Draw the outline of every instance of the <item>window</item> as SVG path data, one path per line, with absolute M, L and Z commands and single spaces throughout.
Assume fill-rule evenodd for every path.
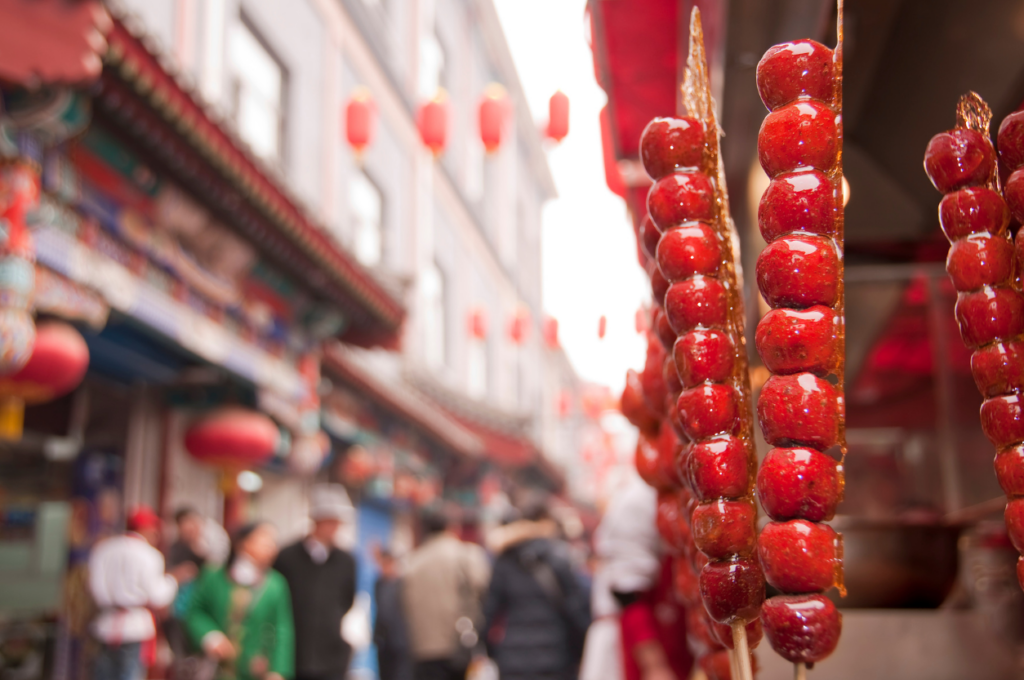
M 424 347 L 427 364 L 433 368 L 442 368 L 447 362 L 446 313 L 446 284 L 443 272 L 436 263 L 432 263 L 423 271 L 421 284 L 424 307 L 424 328 L 425 332 Z
M 283 156 L 283 118 L 286 75 L 281 63 L 273 56 L 263 41 L 259 39 L 243 16 L 235 25 L 230 36 L 229 55 L 232 76 L 233 100 L 233 110 L 239 134 L 250 146 L 254 153 L 265 160 L 279 164 Z
M 423 98 L 432 98 L 437 94 L 438 90 L 446 85 L 444 75 L 446 60 L 445 51 L 435 32 L 422 35 L 419 47 L 419 62 L 418 85 L 419 95 Z
M 375 266 L 381 263 L 383 256 L 383 197 L 377 186 L 364 171 L 358 170 L 350 184 L 349 193 L 349 201 L 352 217 L 353 250 L 357 260 L 365 266 Z

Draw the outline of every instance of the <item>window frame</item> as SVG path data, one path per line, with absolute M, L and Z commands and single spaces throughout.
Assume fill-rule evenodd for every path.
M 387 265 L 389 252 L 387 237 L 386 219 L 388 214 L 386 195 L 382 188 L 382 184 L 377 182 L 370 170 L 364 166 L 357 166 L 355 170 L 356 176 L 360 174 L 365 178 L 380 198 L 379 232 L 380 242 L 380 254 L 377 263 L 372 265 L 362 264 L 370 268 L 383 266 Z M 349 207 L 349 217 L 351 221 L 351 241 L 353 256 L 357 253 L 356 244 L 356 233 L 355 214 L 352 208 L 353 204 L 351 192 L 353 187 L 350 182 L 348 199 Z M 442 281 L 444 277 L 442 269 Z M 442 285 L 442 292 L 445 290 Z
M 249 141 L 242 134 L 237 122 L 240 105 L 241 83 L 234 60 L 230 58 L 230 43 L 232 36 L 228 36 L 228 58 L 231 100 L 231 114 L 240 138 L 245 142 L 256 157 L 282 171 L 287 167 L 289 154 L 287 127 L 291 91 L 291 75 L 284 61 L 259 28 L 244 7 L 239 7 L 238 24 L 246 30 L 280 70 L 281 80 L 277 121 L 277 151 L 276 158 L 265 158 L 257 153 Z

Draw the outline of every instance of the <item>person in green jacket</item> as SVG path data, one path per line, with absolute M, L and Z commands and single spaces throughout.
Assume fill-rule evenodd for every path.
M 294 676 L 294 630 L 288 585 L 283 577 L 271 568 L 278 551 L 275 528 L 266 522 L 244 526 L 234 537 L 231 555 L 223 568 L 205 571 L 197 581 L 185 619 L 186 628 L 194 644 L 218 663 L 217 680 L 285 680 Z

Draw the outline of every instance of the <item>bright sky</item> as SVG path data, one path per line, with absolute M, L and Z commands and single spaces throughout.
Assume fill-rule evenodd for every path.
M 621 390 L 627 369 L 643 367 L 645 342 L 635 329 L 635 312 L 649 297 L 649 282 L 636 260 L 635 240 L 623 200 L 609 191 L 604 178 L 599 115 L 607 97 L 595 82 L 591 52 L 586 40 L 584 13 L 586 0 L 494 0 L 535 120 L 544 121 L 548 118 L 548 99 L 560 88 L 570 99 L 570 133 L 561 145 L 549 152 L 549 161 L 560 197 L 548 203 L 543 214 L 543 271 L 545 311 L 558 319 L 560 340 L 581 378 Z M 607 334 L 603 340 L 598 339 L 599 317 L 608 316 Z

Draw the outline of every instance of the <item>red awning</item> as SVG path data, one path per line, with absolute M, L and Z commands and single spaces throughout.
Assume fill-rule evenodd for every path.
M 77 84 L 93 80 L 99 76 L 102 66 L 101 56 L 106 48 L 105 34 L 109 31 L 112 23 L 109 15 L 100 2 L 93 0 L 70 2 L 66 0 L 0 0 L 0 78 L 0 82 L 21 86 L 32 87 L 42 84 Z

